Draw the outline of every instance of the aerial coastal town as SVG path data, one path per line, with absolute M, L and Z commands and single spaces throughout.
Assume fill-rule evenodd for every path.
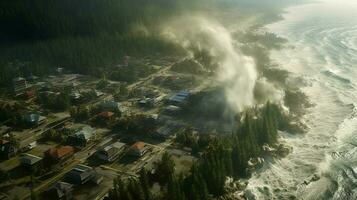
M 92 0 L 0 0 L 0 200 L 299 200 L 357 200 L 357 22 L 357 1 L 343 0 Z
M 1 123 L 0 142 L 0 169 L 1 175 L 0 192 L 0 199 L 28 199 L 35 193 L 51 199 L 104 199 L 113 185 L 113 180 L 119 176 L 123 178 L 137 177 L 143 167 L 150 175 L 155 176 L 155 167 L 165 152 L 171 156 L 175 163 L 176 171 L 181 172 L 190 170 L 192 162 L 196 159 L 197 149 L 178 144 L 175 139 L 179 134 L 194 137 L 199 130 L 192 128 L 188 121 L 182 120 L 176 116 L 181 115 L 189 98 L 200 89 L 194 84 L 195 78 L 191 75 L 176 72 L 170 69 L 175 64 L 169 59 L 161 59 L 159 64 L 143 59 L 141 64 L 145 65 L 152 74 L 143 78 L 140 77 L 130 83 L 110 81 L 106 79 L 106 75 L 99 79 L 85 75 L 74 74 L 65 68 L 59 67 L 49 76 L 42 78 L 34 76 L 30 73 L 21 75 L 13 79 L 10 88 L 3 88 L 0 105 L 1 119 L 10 119 Z M 122 64 L 116 66 L 117 70 L 121 70 L 138 62 L 131 63 L 132 58 L 125 56 Z

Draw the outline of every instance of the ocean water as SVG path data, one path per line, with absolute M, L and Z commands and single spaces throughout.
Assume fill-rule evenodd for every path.
M 298 85 L 308 96 L 314 106 L 308 109 L 308 113 L 304 118 L 305 123 L 309 126 L 309 132 L 303 135 L 292 135 L 288 133 L 282 133 L 282 141 L 293 148 L 293 152 L 285 158 L 273 160 L 251 178 L 246 192 L 250 199 L 293 199 L 316 200 L 323 199 L 346 200 L 357 200 L 357 0 L 325 0 L 288 8 L 283 15 L 284 20 L 268 25 L 267 29 L 289 40 L 284 49 L 272 52 L 271 58 L 282 68 L 291 72 L 292 76 L 304 79 L 307 84 Z

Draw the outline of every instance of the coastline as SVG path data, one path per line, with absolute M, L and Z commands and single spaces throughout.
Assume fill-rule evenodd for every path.
M 308 131 L 302 136 L 283 133 L 283 140 L 292 146 L 295 150 L 285 159 L 273 161 L 266 169 L 258 170 L 257 175 L 249 180 L 251 184 L 248 190 L 252 195 L 252 199 L 283 199 L 287 198 L 296 199 L 354 199 L 355 188 L 350 187 L 350 183 L 356 181 L 355 177 L 348 175 L 355 172 L 356 163 L 352 160 L 356 158 L 355 148 L 349 144 L 354 141 L 356 121 L 355 108 L 355 84 L 354 57 L 345 56 L 356 50 L 352 47 L 346 47 L 342 50 L 339 41 L 353 41 L 355 35 L 346 33 L 353 33 L 357 30 L 347 24 L 355 22 L 351 18 L 351 13 L 357 8 L 352 6 L 344 6 L 338 2 L 328 1 L 320 3 L 287 8 L 291 13 L 286 15 L 286 19 L 275 26 L 276 31 L 270 29 L 266 30 L 290 40 L 283 51 L 273 49 L 272 58 L 276 62 L 296 80 L 294 82 L 308 98 L 311 105 L 301 117 L 309 127 Z M 341 6 L 338 10 L 335 6 Z
M 276 40 L 271 45 L 271 47 L 262 45 L 265 46 L 259 50 L 265 57 L 265 63 L 261 70 L 263 76 L 276 85 L 279 85 L 279 89 L 289 91 L 292 99 L 297 98 L 299 99 L 284 106 L 297 107 L 292 109 L 293 115 L 291 115 L 296 126 L 292 129 L 288 130 L 282 130 L 286 134 L 297 135 L 304 134 L 309 131 L 307 125 L 304 121 L 304 116 L 308 113 L 308 109 L 314 106 L 309 99 L 309 98 L 304 92 L 300 90 L 299 86 L 295 86 L 295 83 L 301 81 L 298 77 L 294 77 L 292 73 L 285 69 L 281 68 L 279 64 L 272 60 L 271 55 L 271 51 L 279 51 L 288 47 L 285 45 L 289 43 L 288 39 L 280 36 L 271 30 L 267 30 L 267 26 L 285 20 L 283 15 L 289 11 L 287 10 L 297 6 L 305 5 L 309 1 L 305 1 L 286 6 L 280 10 L 280 12 L 270 17 L 270 19 L 263 22 L 259 22 L 254 28 L 253 34 L 258 33 L 264 33 L 265 35 L 274 36 Z M 230 179 L 226 183 L 230 192 L 225 195 L 223 199 L 255 199 L 255 195 L 246 190 L 248 185 L 249 185 L 252 177 L 248 177 L 250 178 L 239 180 L 235 182 Z M 259 174 L 261 173 L 271 166 L 275 159 L 281 159 L 291 152 L 286 153 L 286 151 L 281 155 L 265 155 L 263 165 L 253 171 L 252 174 Z M 280 139 L 277 145 L 281 145 L 290 151 L 294 150 L 285 141 Z M 311 179 L 313 181 L 320 177 L 316 177 Z M 248 53 L 248 55 L 254 57 L 254 55 Z M 279 133 L 280 137 L 282 137 L 282 132 Z M 256 56 L 255 60 L 260 60 Z M 232 190 L 232 188 L 236 188 L 236 190 Z

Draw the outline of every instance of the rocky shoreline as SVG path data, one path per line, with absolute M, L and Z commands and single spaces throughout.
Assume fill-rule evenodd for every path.
M 302 117 L 307 113 L 307 109 L 313 106 L 306 95 L 294 84 L 295 80 L 288 71 L 279 68 L 279 66 L 271 61 L 270 56 L 270 51 L 282 48 L 287 41 L 285 38 L 280 38 L 276 36 L 276 40 L 269 46 L 259 45 L 258 49 L 258 56 L 248 51 L 242 51 L 249 56 L 252 56 L 256 61 L 259 69 L 265 78 L 266 78 L 281 90 L 285 91 L 285 96 L 283 101 L 283 105 L 287 110 L 287 118 L 284 122 L 286 125 L 283 131 L 292 134 L 305 134 L 309 129 Z M 281 141 L 273 145 L 263 145 L 263 150 L 264 154 L 262 157 L 252 158 L 249 160 L 248 165 L 249 166 L 247 170 L 251 173 L 259 173 L 259 170 L 265 167 L 268 160 L 281 159 L 290 154 L 294 149 Z M 251 194 L 246 193 L 246 189 L 249 183 L 249 179 L 244 179 L 234 180 L 233 178 L 227 177 L 225 188 L 227 193 L 217 199 L 222 200 L 241 200 L 250 199 Z M 320 177 L 316 174 L 309 180 L 307 180 L 305 184 L 318 180 Z M 283 20 L 278 14 L 275 19 L 273 16 L 271 23 L 278 20 Z M 264 32 L 265 35 L 261 35 L 263 39 L 268 35 L 276 35 L 273 33 Z M 258 26 L 257 30 L 264 29 L 264 26 L 268 23 L 264 23 Z M 262 31 L 253 31 L 253 35 Z M 249 42 L 244 44 L 246 46 L 251 45 Z

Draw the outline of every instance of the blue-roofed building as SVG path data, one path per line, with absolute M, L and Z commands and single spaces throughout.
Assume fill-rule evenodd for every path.
M 186 102 L 190 95 L 190 92 L 187 90 L 183 90 L 174 95 L 170 98 L 169 97 L 169 102 L 172 104 L 176 105 L 180 105 L 186 103 Z
M 80 148 L 83 147 L 85 147 L 91 140 L 95 139 L 96 133 L 95 129 L 89 126 L 84 126 L 82 127 L 74 132 L 75 133 L 71 135 L 69 140 L 72 145 Z

